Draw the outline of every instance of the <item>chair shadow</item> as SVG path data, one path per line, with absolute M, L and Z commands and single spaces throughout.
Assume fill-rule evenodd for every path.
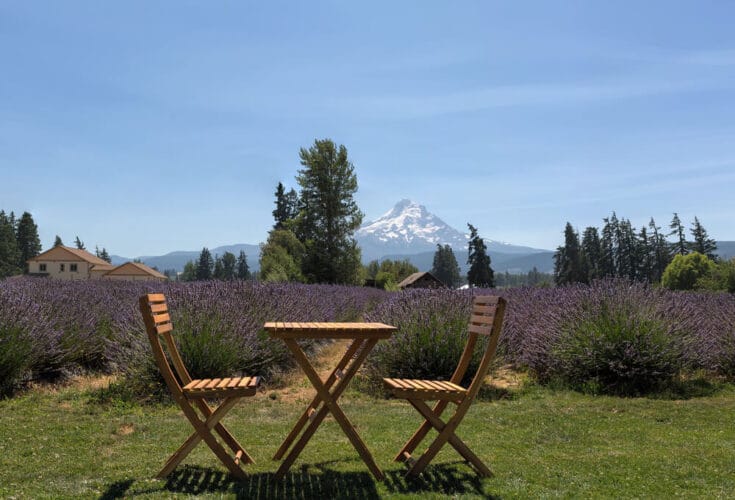
M 299 471 L 288 473 L 285 478 L 276 480 L 273 473 L 262 473 L 248 474 L 246 478 L 240 480 L 226 472 L 209 468 L 188 465 L 179 467 L 167 477 L 165 483 L 159 488 L 142 491 L 128 491 L 134 481 L 127 480 L 113 483 L 100 498 L 106 500 L 153 493 L 182 493 L 188 495 L 215 494 L 220 493 L 234 494 L 236 498 L 251 499 L 273 499 L 294 498 L 313 499 L 336 498 L 355 498 L 376 499 L 380 498 L 374 479 L 369 472 L 340 472 L 330 469 L 327 463 L 303 465 Z
M 423 473 L 417 477 L 406 477 L 405 473 L 407 469 L 393 470 L 386 472 L 385 484 L 389 492 L 405 494 L 412 493 L 440 493 L 448 495 L 473 494 L 490 499 L 498 499 L 501 498 L 485 493 L 482 483 L 482 478 L 462 460 L 457 462 L 444 463 L 435 465 L 431 464 L 427 466 Z
M 334 462 L 323 462 L 316 464 L 305 464 L 297 471 L 288 473 L 285 478 L 276 480 L 273 473 L 257 473 L 240 480 L 223 471 L 210 468 L 187 465 L 177 468 L 159 487 L 129 491 L 134 484 L 134 480 L 123 480 L 110 485 L 100 498 L 106 500 L 150 494 L 182 493 L 188 495 L 217 494 L 234 494 L 236 498 L 269 499 L 297 498 L 310 499 L 341 498 L 380 499 L 375 478 L 368 472 L 340 472 L 330 468 Z M 427 467 L 426 471 L 418 478 L 406 478 L 404 469 L 387 471 L 384 484 L 389 493 L 436 493 L 448 495 L 473 494 L 488 498 L 497 498 L 484 493 L 481 479 L 470 469 L 462 471 L 456 466 L 464 461 Z

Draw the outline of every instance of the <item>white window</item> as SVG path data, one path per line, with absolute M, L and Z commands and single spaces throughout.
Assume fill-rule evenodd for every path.
M 71 264 L 70 265 L 70 272 L 76 272 L 78 271 L 77 266 L 79 266 L 75 263 Z
M 40 265 L 39 263 L 39 272 L 46 272 L 47 269 L 47 265 L 45 263 L 41 263 Z
M 59 266 L 59 270 L 60 272 L 64 272 L 65 270 L 65 265 L 64 263 L 60 263 Z

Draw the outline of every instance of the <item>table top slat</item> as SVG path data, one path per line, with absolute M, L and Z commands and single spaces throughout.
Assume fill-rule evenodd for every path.
M 266 322 L 264 328 L 272 338 L 291 338 L 295 339 L 304 338 L 330 338 L 339 339 L 362 338 L 375 338 L 382 339 L 389 338 L 398 328 L 381 323 L 351 322 L 279 322 Z

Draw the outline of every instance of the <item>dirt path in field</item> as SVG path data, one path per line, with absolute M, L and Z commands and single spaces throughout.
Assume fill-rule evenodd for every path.
M 284 375 L 282 379 L 284 387 L 279 388 L 269 389 L 265 391 L 268 397 L 275 398 L 285 402 L 303 401 L 310 400 L 315 396 L 315 390 L 301 368 L 297 367 L 290 372 Z M 322 380 L 325 380 L 340 360 L 350 344 L 351 340 L 338 340 L 331 344 L 326 345 L 319 350 L 315 356 L 310 357 L 312 364 Z

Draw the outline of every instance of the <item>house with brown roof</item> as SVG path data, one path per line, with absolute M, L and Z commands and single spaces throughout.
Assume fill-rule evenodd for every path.
M 151 280 L 164 281 L 168 278 L 166 276 L 144 264 L 137 262 L 128 262 L 116 267 L 105 274 L 102 278 L 104 279 L 138 281 L 149 281 Z
M 167 278 L 144 264 L 132 263 L 126 263 L 120 266 L 115 266 L 96 256 L 84 250 L 61 245 L 52 248 L 27 261 L 30 275 L 51 277 L 56 279 L 71 280 L 104 279 L 151 280 L 163 281 Z
M 447 288 L 444 283 L 429 272 L 418 272 L 410 275 L 397 285 L 399 289 L 418 288 Z

